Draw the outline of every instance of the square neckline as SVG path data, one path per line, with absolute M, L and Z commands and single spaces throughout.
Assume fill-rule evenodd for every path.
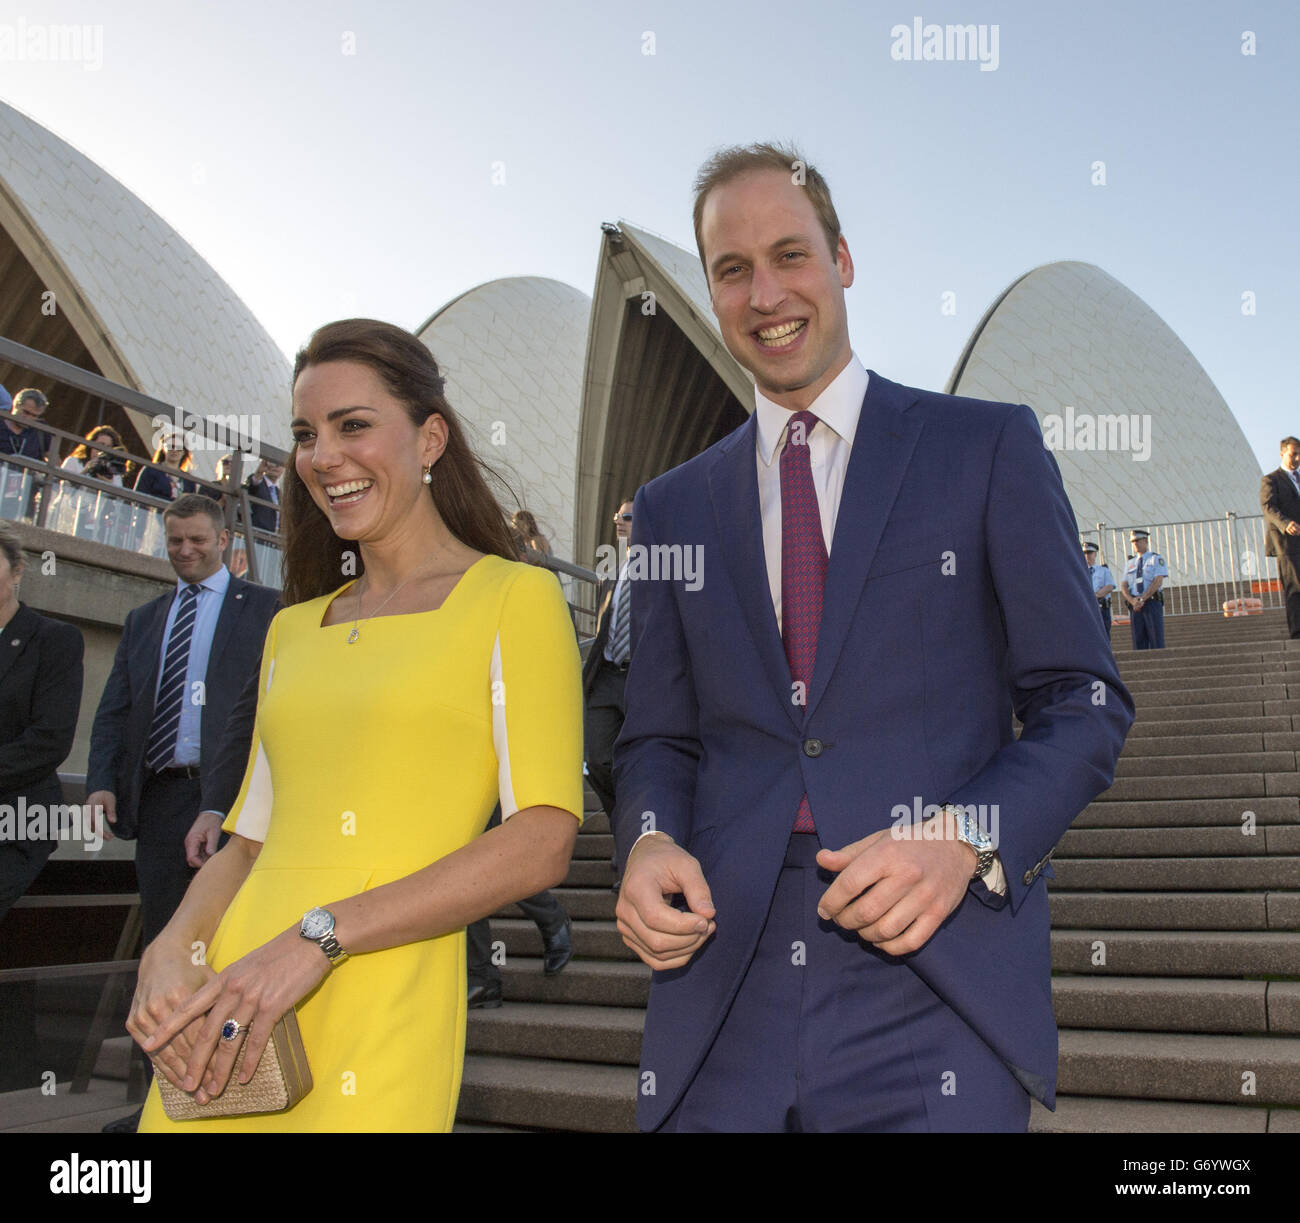
M 330 596 L 318 623 L 318 629 L 322 631 L 338 627 L 354 627 L 377 620 L 392 619 L 400 619 L 433 614 L 444 610 L 473 570 L 494 554 L 486 553 L 470 565 L 461 575 L 438 607 L 420 611 L 376 616 L 352 621 L 342 620 L 334 624 L 324 624 L 324 619 L 335 602 L 360 581 L 360 577 L 354 579 L 338 589 Z

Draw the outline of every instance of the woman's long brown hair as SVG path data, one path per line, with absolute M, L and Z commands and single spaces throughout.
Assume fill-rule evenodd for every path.
M 448 428 L 447 444 L 432 469 L 429 489 L 442 520 L 456 538 L 474 550 L 517 560 L 506 516 L 488 482 L 499 485 L 518 504 L 508 484 L 497 471 L 475 455 L 456 416 L 444 396 L 444 382 L 433 354 L 417 337 L 393 325 L 371 319 L 349 319 L 326 324 L 317 330 L 294 358 L 293 384 L 306 366 L 335 361 L 354 361 L 375 370 L 391 394 L 403 403 L 413 424 L 421 427 L 434 412 L 442 416 Z M 348 576 L 361 576 L 365 566 L 355 542 L 339 538 L 296 472 L 296 445 L 286 464 L 282 502 L 283 596 L 286 606 L 313 599 L 337 589 Z M 345 572 L 344 553 L 352 554 L 352 566 Z

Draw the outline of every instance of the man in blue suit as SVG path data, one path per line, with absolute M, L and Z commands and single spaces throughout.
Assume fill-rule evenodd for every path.
M 1052 848 L 1082 808 L 1108 785 L 1134 711 L 1101 628 L 1060 474 L 1029 407 L 961 399 L 903 387 L 861 367 L 850 346 L 844 298 L 854 267 L 824 180 L 792 150 L 763 145 L 718 153 L 696 179 L 695 231 L 723 341 L 756 380 L 756 413 L 737 431 L 636 494 L 633 532 L 632 643 L 625 724 L 616 749 L 615 849 L 624 873 L 616 917 L 624 940 L 655 970 L 642 1049 L 637 1121 L 644 1130 L 1024 1131 L 1032 1095 L 1053 1108 L 1058 1043 L 1052 1007 L 1046 881 Z M 686 554 L 703 567 L 703 581 L 663 569 Z

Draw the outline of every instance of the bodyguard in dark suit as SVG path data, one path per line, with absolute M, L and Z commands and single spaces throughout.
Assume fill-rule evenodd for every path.
M 201 494 L 177 498 L 164 513 L 169 559 L 178 577 L 177 588 L 129 613 L 94 722 L 87 776 L 88 803 L 103 805 L 114 835 L 137 840 L 136 861 L 146 945 L 162 930 L 182 897 L 194 872 L 186 862 L 184 842 L 200 808 L 202 768 L 217 758 L 231 711 L 260 662 L 267 626 L 280 605 L 277 592 L 233 577 L 220 560 L 228 538 L 220 508 Z
M 1285 596 L 1290 638 L 1300 638 L 1300 440 L 1288 436 L 1281 442 L 1281 466 L 1261 479 L 1260 502 L 1267 526 L 1266 555 L 1276 557 Z
M 0 835 L 0 920 L 30 885 L 57 844 L 55 836 L 30 839 L 16 817 L 22 799 L 29 813 L 34 806 L 52 807 L 64 801 L 56 770 L 71 750 L 79 711 L 83 678 L 83 640 L 76 626 L 41 616 L 17 600 L 17 590 L 23 567 L 22 552 L 16 535 L 8 524 L 0 525 L 0 804 L 14 809 L 13 836 Z
M 244 482 L 249 495 L 278 507 L 280 499 L 279 480 L 283 472 L 283 467 L 268 459 L 262 459 L 256 473 Z M 279 513 L 274 508 L 251 501 L 250 508 L 252 523 L 256 529 L 272 532 L 278 531 Z
M 614 807 L 613 748 L 624 721 L 624 692 L 630 656 L 630 602 L 627 584 L 621 573 L 615 579 L 602 581 L 597 592 L 597 630 L 583 666 L 585 756 L 589 781 L 601 802 L 603 810 L 612 817 Z M 627 541 L 631 534 L 633 502 L 624 500 L 614 517 L 617 541 Z

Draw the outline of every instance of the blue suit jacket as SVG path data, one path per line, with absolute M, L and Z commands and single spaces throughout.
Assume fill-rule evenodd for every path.
M 800 798 L 806 791 L 823 846 L 838 848 L 891 825 L 895 806 L 951 802 L 995 806 L 1008 894 L 998 897 L 978 882 L 924 947 L 897 962 L 920 975 L 997 1053 L 1030 1094 L 1054 1108 L 1058 1040 L 1051 1003 L 1047 857 L 1081 809 L 1108 785 L 1134 713 L 1101 625 L 1068 500 L 1032 409 L 906 389 L 872 372 L 853 444 L 830 553 L 814 674 L 803 706 L 796 704 L 767 581 L 757 486 L 754 417 L 705 452 L 645 485 L 636 496 L 632 544 L 699 546 L 704 580 L 694 592 L 681 579 L 634 582 L 626 722 L 616 746 L 616 853 L 621 864 L 649 818 L 699 859 L 716 907 L 717 933 L 685 968 L 654 974 L 643 1042 L 643 1073 L 637 1120 L 644 1130 L 659 1126 L 694 1075 L 748 968 L 771 900 Z M 819 755 L 804 752 L 810 738 L 822 741 Z
M 87 793 L 103 790 L 114 792 L 117 808 L 116 838 L 135 839 L 140 820 L 139 800 L 144 778 L 144 757 L 152 724 L 162 642 L 168 612 L 177 592 L 173 589 L 127 614 L 112 668 L 93 721 L 87 769 Z M 200 773 L 205 777 L 218 757 L 230 716 L 250 676 L 259 671 L 267 626 L 281 606 L 279 592 L 231 576 L 210 647 L 200 731 Z M 248 756 L 249 740 L 243 741 L 244 762 Z

